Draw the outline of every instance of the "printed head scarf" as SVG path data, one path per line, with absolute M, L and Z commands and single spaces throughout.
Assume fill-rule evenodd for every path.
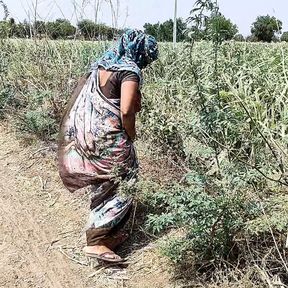
M 113 71 L 131 71 L 136 73 L 140 79 L 140 83 L 142 83 L 142 76 L 141 69 L 145 68 L 149 64 L 158 58 L 158 48 L 156 40 L 153 36 L 147 35 L 141 31 L 136 29 L 130 30 L 129 29 L 120 37 L 115 47 L 107 51 L 101 59 L 93 64 L 92 68 L 102 67 L 106 70 Z

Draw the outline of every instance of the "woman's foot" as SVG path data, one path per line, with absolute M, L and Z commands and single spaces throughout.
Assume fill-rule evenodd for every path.
M 115 254 L 112 250 L 113 250 L 120 245 L 125 241 L 126 241 L 130 234 L 122 232 L 118 232 L 114 235 L 109 236 L 104 239 L 99 241 L 98 245 L 84 247 L 83 251 L 88 257 L 92 257 L 111 262 L 122 262 L 123 260 L 119 255 Z
M 95 245 L 93 246 L 87 246 L 83 248 L 83 251 L 88 257 L 95 258 L 105 261 L 110 262 L 123 262 L 123 260 L 119 255 L 115 254 L 112 250 L 107 247 L 103 245 Z

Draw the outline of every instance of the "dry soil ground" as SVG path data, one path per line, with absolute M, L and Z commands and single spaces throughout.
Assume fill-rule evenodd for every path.
M 65 287 L 69 288 L 96 287 L 137 287 L 149 288 L 160 287 L 176 287 L 169 281 L 170 277 L 165 260 L 158 256 L 153 242 L 144 243 L 140 241 L 130 242 L 130 252 L 121 251 L 128 256 L 130 265 L 126 268 L 109 267 L 103 268 L 90 266 L 80 249 L 85 245 L 84 228 L 88 210 L 88 200 L 83 196 L 69 194 L 62 185 L 58 176 L 55 153 L 46 147 L 39 144 L 28 146 L 20 142 L 11 131 L 4 127 L 0 127 L 0 287 L 27 287 L 56 288 Z

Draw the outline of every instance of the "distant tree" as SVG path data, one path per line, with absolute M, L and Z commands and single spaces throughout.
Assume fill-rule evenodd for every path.
M 15 37 L 24 38 L 28 38 L 32 36 L 30 33 L 33 31 L 33 28 L 31 24 L 26 20 L 23 21 L 25 22 L 16 24 L 15 32 L 14 35 Z
M 189 28 L 187 32 L 188 39 L 190 40 L 192 39 L 197 41 L 204 40 L 206 37 L 206 33 L 205 29 L 198 29 L 200 28 L 192 27 L 194 28 Z
M 145 33 L 146 33 L 155 37 L 156 38 L 160 41 L 159 36 L 158 38 L 159 34 L 160 24 L 159 22 L 155 24 L 147 23 L 145 23 L 143 27 L 144 27 L 144 29 Z
M 96 24 L 92 21 L 88 19 L 84 19 L 77 23 L 78 30 L 80 31 L 81 35 L 85 37 L 85 39 L 90 39 L 95 38 L 96 30 Z
M 45 25 L 47 36 L 53 39 L 57 39 L 61 38 L 64 39 L 76 33 L 76 28 L 71 24 L 69 20 L 63 19 L 57 19 L 56 21 L 52 22 L 47 22 Z
M 29 33 L 29 29 L 27 30 L 27 34 L 25 28 L 25 27 L 23 23 L 17 23 L 19 24 L 15 24 L 15 27 L 14 31 L 13 36 L 19 38 L 26 38 L 26 34 L 28 37 Z
M 14 36 L 16 26 L 14 18 L 9 18 L 11 19 L 7 20 L 0 21 L 0 38 L 9 38 L 13 36 Z
M 115 28 L 110 27 L 104 24 L 97 24 L 90 20 L 86 19 L 83 20 L 77 23 L 77 27 L 83 37 L 88 40 L 92 39 L 105 40 L 111 40 L 113 39 L 120 34 L 121 30 L 119 30 Z
M 16 25 L 14 18 L 10 18 L 9 21 L 10 30 L 9 33 L 9 37 L 10 37 L 14 36 Z
M 164 41 L 171 42 L 173 41 L 173 29 L 174 23 L 172 19 L 170 19 L 160 24 L 160 26 L 158 34 L 158 38 L 160 41 Z
M 170 19 L 162 23 L 150 24 L 152 23 L 145 23 L 143 27 L 144 27 L 144 32 L 153 36 L 159 41 L 162 42 L 172 42 L 173 40 L 173 29 L 174 23 L 172 19 Z M 185 31 L 187 28 L 187 24 L 181 19 L 183 18 L 178 18 L 177 21 L 177 29 L 176 33 L 177 37 L 177 41 L 181 41 L 185 40 Z
M 46 33 L 49 38 L 53 39 L 57 39 L 59 37 L 59 33 L 57 25 L 54 21 L 50 21 L 45 23 Z
M 23 23 L 16 23 L 14 19 L 10 18 L 9 20 L 4 20 L 0 21 L 0 38 L 18 37 L 16 38 L 40 37 L 47 36 L 52 39 L 58 39 L 60 38 L 65 39 L 76 34 L 76 28 L 71 24 L 69 20 L 65 19 L 57 19 L 54 21 L 46 22 L 37 20 L 32 24 L 28 23 L 25 19 Z M 123 31 L 108 26 L 104 24 L 96 24 L 89 20 L 83 20 L 78 23 L 78 29 L 83 36 L 87 39 L 112 40 L 117 36 Z
M 241 34 L 236 34 L 233 38 L 233 40 L 240 42 L 244 42 L 245 40 L 244 36 Z
M 32 28 L 33 32 L 33 35 L 36 36 L 41 37 L 46 34 L 46 31 L 45 22 L 40 20 L 36 20 L 33 24 L 33 30 Z
M 219 14 L 215 16 L 205 17 L 201 26 L 201 28 L 197 28 L 197 24 L 196 27 L 194 24 L 193 28 L 189 29 L 188 34 L 190 39 L 192 38 L 195 40 L 211 40 L 220 41 L 231 40 L 238 33 L 238 29 L 237 25 L 233 24 L 231 20 L 226 18 L 225 16 L 220 13 Z M 192 22 L 194 21 L 196 20 L 192 20 Z
M 10 25 L 9 21 L 3 20 L 4 21 L 0 21 L 0 38 L 3 39 L 8 38 L 10 35 Z
M 288 42 L 288 31 L 286 31 L 284 32 L 283 33 L 281 37 L 280 40 L 284 42 Z
M 251 33 L 256 36 L 259 41 L 270 42 L 271 42 L 276 33 L 280 32 L 282 28 L 282 22 L 274 17 L 268 15 L 266 16 L 258 16 L 256 20 L 252 25 L 251 29 Z
M 183 41 L 187 38 L 185 34 L 186 34 L 187 27 L 187 23 L 185 21 L 184 22 L 182 18 L 178 18 L 177 21 L 177 41 Z
M 96 35 L 99 40 L 112 40 L 116 37 L 123 33 L 124 31 L 116 29 L 116 28 L 111 27 L 107 26 L 104 24 L 97 24 L 97 30 Z
M 247 35 L 246 40 L 248 42 L 257 42 L 258 40 L 258 38 L 254 35 L 253 34 L 248 36 Z
M 231 20 L 220 14 L 221 15 L 213 16 L 211 17 L 206 20 L 206 26 L 204 30 L 204 33 L 207 38 L 211 40 L 211 39 L 216 37 L 219 39 L 213 39 L 216 40 L 221 40 L 219 41 L 227 40 L 231 40 L 237 34 L 238 30 L 237 26 L 231 22 Z

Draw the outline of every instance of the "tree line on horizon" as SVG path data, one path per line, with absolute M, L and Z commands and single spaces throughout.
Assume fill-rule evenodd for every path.
M 58 19 L 46 22 L 38 20 L 33 23 L 26 21 L 16 23 L 14 19 L 10 19 L 0 21 L 0 38 L 42 38 L 44 37 L 52 39 L 70 39 L 81 38 L 87 40 L 111 40 L 121 34 L 125 29 L 119 29 L 113 28 L 105 24 L 97 24 L 91 20 L 85 19 L 78 22 L 75 27 L 68 19 Z M 203 28 L 192 31 L 189 27 L 189 22 L 185 21 L 181 18 L 177 19 L 177 42 L 189 41 L 192 37 L 197 40 L 209 40 L 210 30 L 215 28 L 219 31 L 221 39 L 228 40 L 258 42 L 272 42 L 284 41 L 288 42 L 288 31 L 281 34 L 282 27 L 282 22 L 274 17 L 268 15 L 264 16 L 258 16 L 254 23 L 252 23 L 251 30 L 251 35 L 245 38 L 242 34 L 239 34 L 238 27 L 223 15 L 209 17 L 205 20 L 205 24 Z M 147 23 L 143 24 L 144 32 L 153 36 L 160 42 L 173 42 L 173 27 L 174 21 L 170 19 L 161 23 L 159 22 L 155 24 Z
M 34 23 L 30 23 L 26 20 L 17 24 L 14 19 L 10 18 L 11 19 L 0 21 L 0 38 L 47 38 L 55 40 L 58 39 L 70 39 L 81 38 L 87 40 L 111 40 L 117 36 L 124 30 L 113 28 L 105 24 L 97 24 L 91 20 L 87 19 L 84 19 L 78 22 L 76 26 L 72 25 L 70 21 L 66 19 L 57 19 L 54 21 L 50 21 L 46 22 L 39 20 L 35 21 Z
M 179 18 L 177 20 L 177 41 L 189 40 L 193 37 L 197 40 L 210 40 L 211 35 L 210 30 L 219 31 L 219 37 L 224 40 L 246 41 L 251 42 L 276 42 L 283 41 L 288 42 L 288 31 L 281 34 L 282 26 L 282 22 L 274 17 L 268 15 L 264 16 L 258 16 L 251 26 L 251 34 L 245 38 L 239 31 L 237 25 L 233 24 L 231 20 L 226 18 L 224 15 L 220 14 L 219 15 L 206 18 L 203 28 L 192 31 L 189 27 L 189 21 L 188 23 Z M 144 24 L 144 31 L 158 39 L 158 41 L 168 42 L 173 40 L 173 20 L 171 19 L 162 23 L 159 22 L 155 24 L 147 23 Z

